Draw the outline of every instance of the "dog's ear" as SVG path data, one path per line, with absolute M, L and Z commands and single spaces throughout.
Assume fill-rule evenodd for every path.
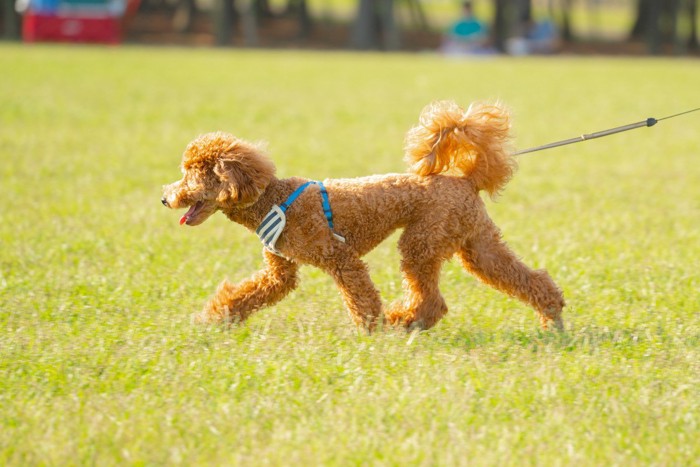
M 235 203 L 246 204 L 253 202 L 261 194 L 262 190 L 258 188 L 241 168 L 237 161 L 225 160 L 221 160 L 217 162 L 214 170 L 221 181 L 223 185 L 217 198 L 217 202 L 224 203 L 231 201 Z
M 259 147 L 247 143 L 239 142 L 229 149 L 216 163 L 214 171 L 219 178 L 223 185 L 217 198 L 217 202 L 224 203 L 231 201 L 237 204 L 246 205 L 254 203 L 267 187 L 274 176 L 275 168 L 273 164 L 262 151 Z

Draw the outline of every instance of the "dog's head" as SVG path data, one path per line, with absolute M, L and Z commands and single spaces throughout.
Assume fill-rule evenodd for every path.
M 164 187 L 162 202 L 166 207 L 177 209 L 182 208 L 190 208 L 179 221 L 191 226 L 199 225 L 217 210 L 243 208 L 254 204 L 274 177 L 275 168 L 261 146 L 244 141 L 226 133 L 217 132 L 203 135 L 191 142 L 184 152 L 181 165 L 182 179 Z

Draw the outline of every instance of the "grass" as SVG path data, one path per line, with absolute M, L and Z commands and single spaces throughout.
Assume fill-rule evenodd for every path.
M 656 127 L 522 157 L 520 170 L 502 197 L 488 206 L 510 245 L 533 267 L 546 267 L 563 288 L 568 301 L 565 334 L 542 333 L 532 310 L 479 284 L 451 262 L 444 269 L 441 286 L 451 311 L 435 329 L 412 336 L 391 329 L 368 337 L 355 331 L 329 278 L 305 267 L 301 287 L 286 300 L 233 330 L 193 328 L 188 316 L 200 308 L 222 278 L 243 279 L 261 266 L 259 241 L 251 234 L 217 215 L 196 229 L 177 226 L 178 215 L 160 207 L 160 186 L 178 178 L 179 155 L 191 137 L 219 128 L 249 139 L 268 139 L 280 176 L 341 177 L 402 170 L 401 140 L 424 104 L 436 98 L 505 100 L 514 110 L 515 144 L 522 148 L 694 107 L 700 68 L 693 60 L 501 59 L 446 61 L 437 56 L 31 46 L 0 45 L 0 177 L 4 201 L 0 218 L 0 465 L 126 464 L 258 464 L 689 465 L 700 459 L 700 304 L 698 297 L 700 167 L 697 163 L 697 114 L 662 122 Z M 400 296 L 394 237 L 366 258 L 386 301 Z

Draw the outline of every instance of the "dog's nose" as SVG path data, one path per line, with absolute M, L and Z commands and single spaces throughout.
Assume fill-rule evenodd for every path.
M 164 196 L 161 200 L 162 204 L 167 207 L 169 207 L 169 204 L 165 197 Z

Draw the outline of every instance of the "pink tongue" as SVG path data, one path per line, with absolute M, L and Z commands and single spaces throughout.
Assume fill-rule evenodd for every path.
M 195 211 L 200 203 L 195 203 L 197 204 L 192 205 L 189 209 L 181 218 L 179 222 L 180 225 L 184 224 Z

